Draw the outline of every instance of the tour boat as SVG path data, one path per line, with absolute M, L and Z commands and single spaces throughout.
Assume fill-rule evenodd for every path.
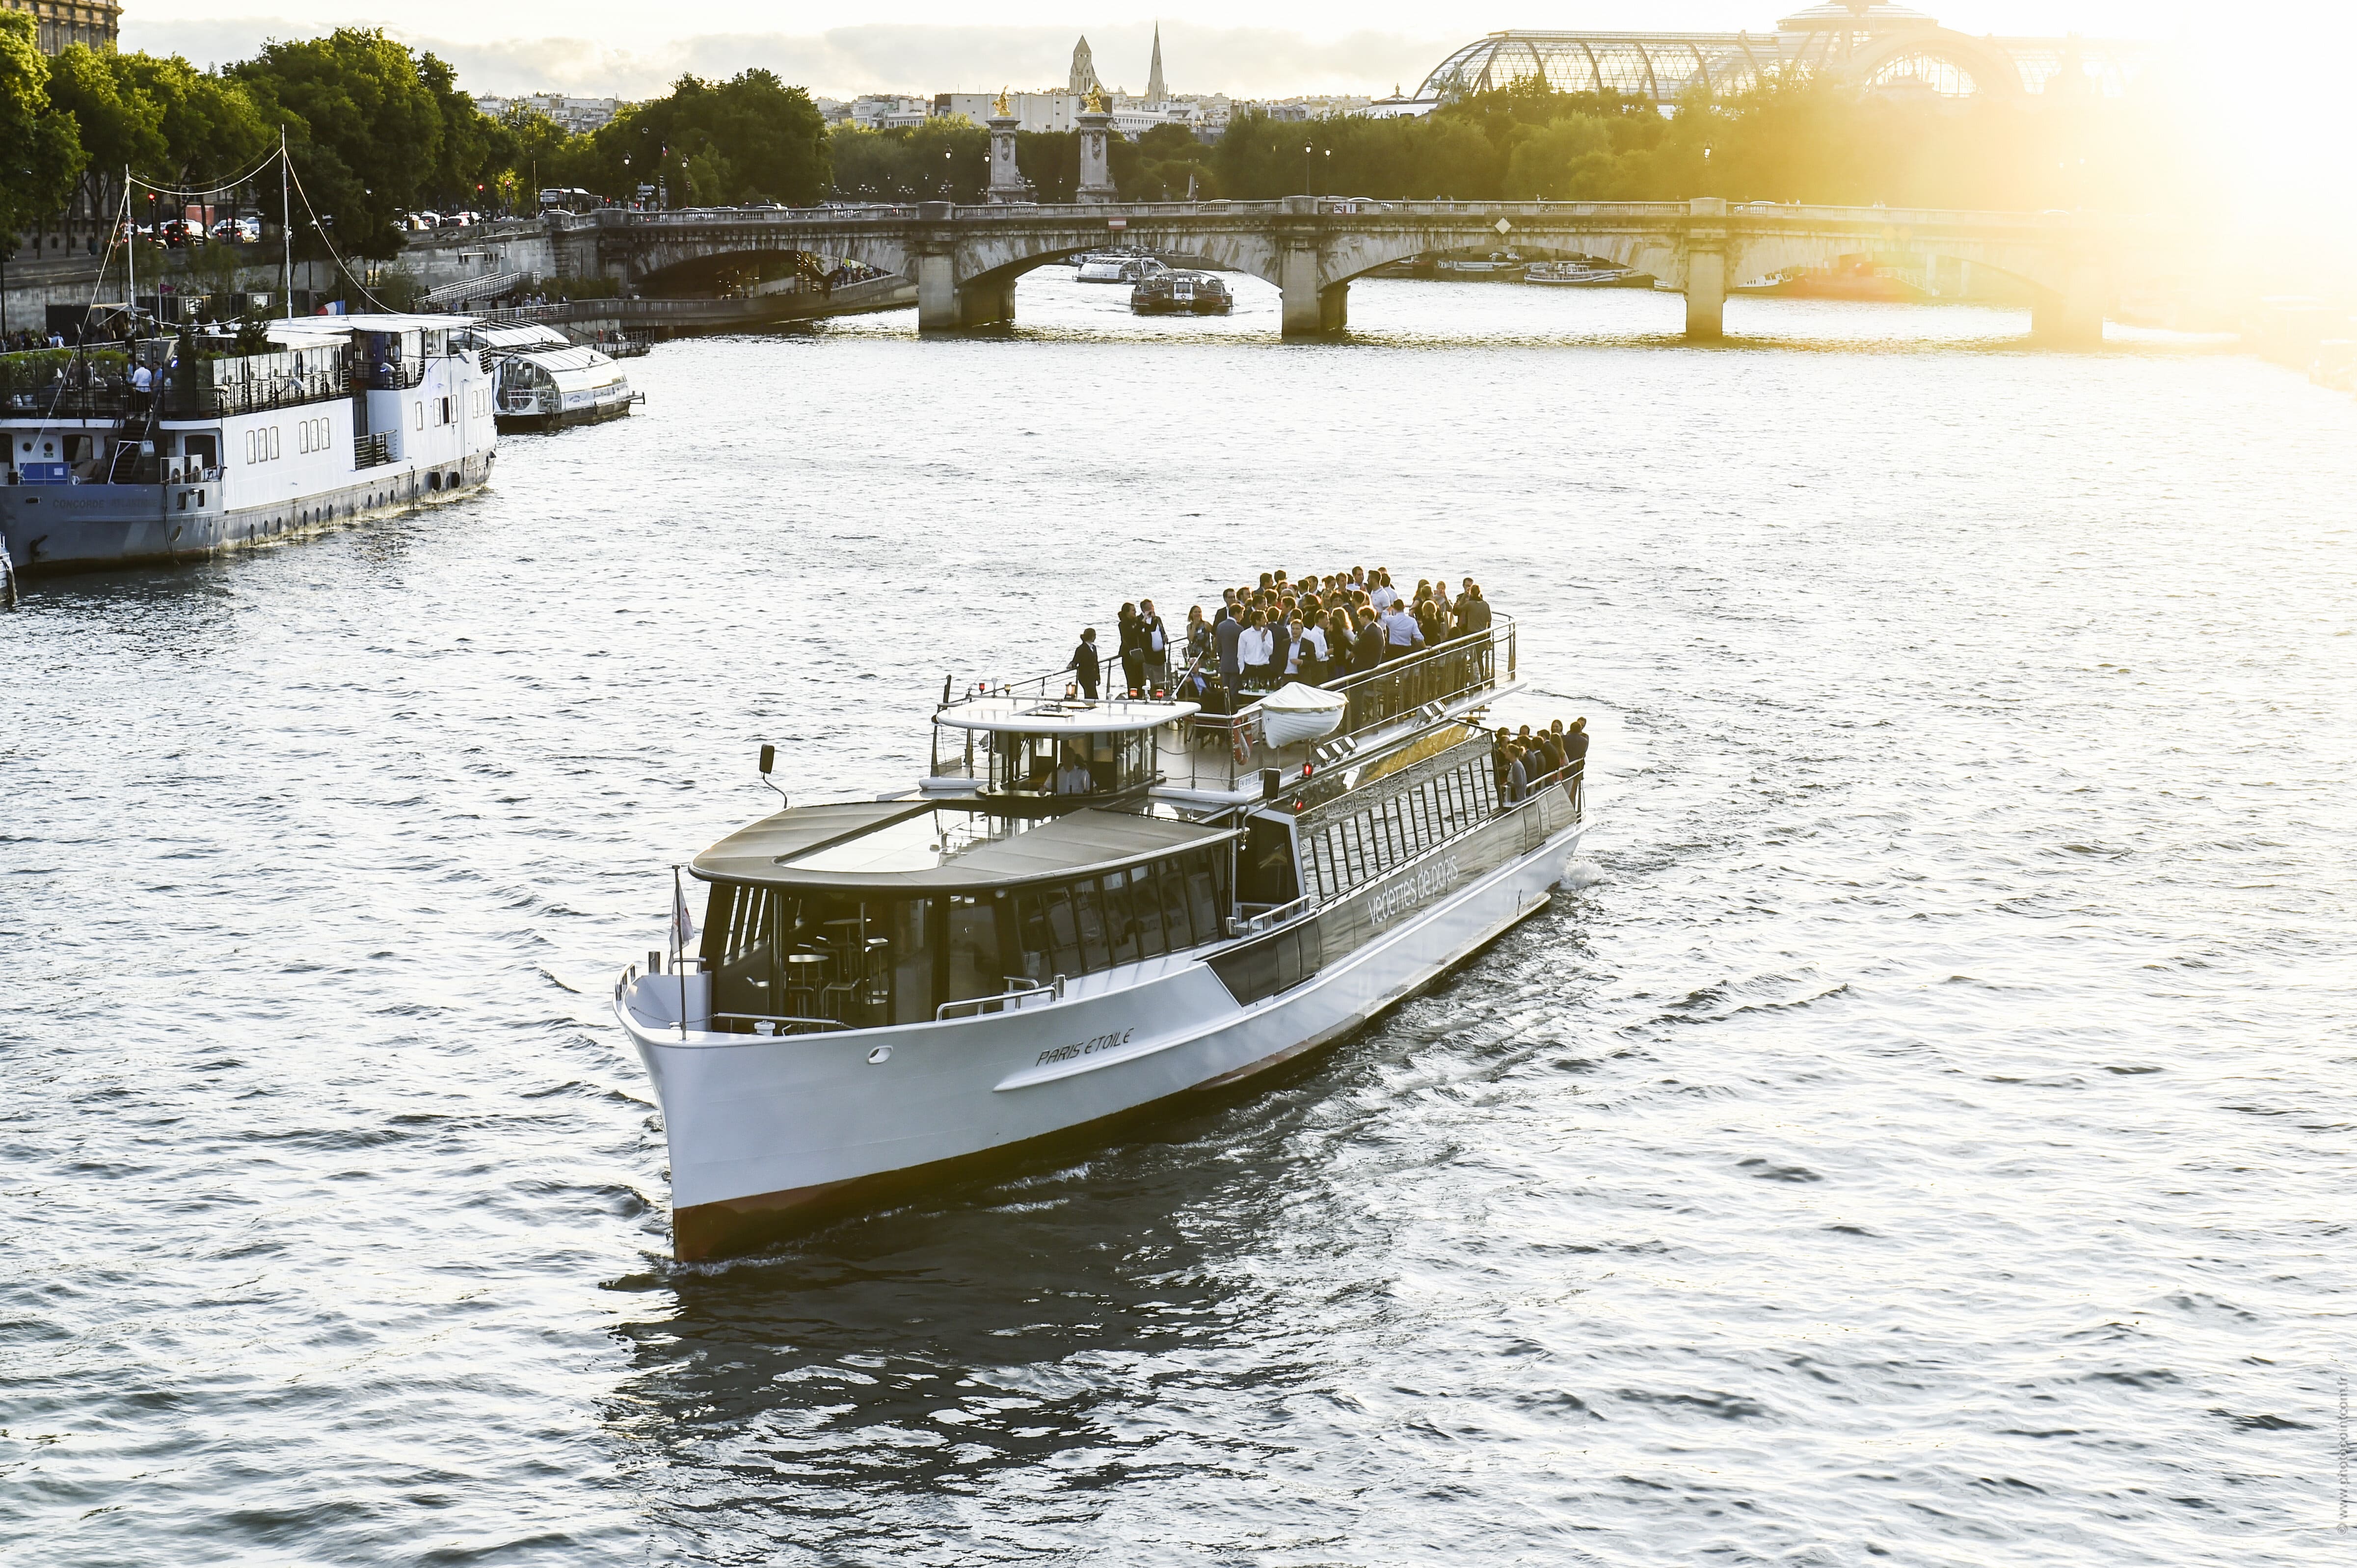
M 1436 274 L 1442 278 L 1500 280 L 1511 278 L 1520 274 L 1525 263 L 1517 252 L 1508 250 L 1489 252 L 1486 255 L 1444 255 L 1435 264 Z
M 1646 287 L 1653 281 L 1651 276 L 1623 266 L 1575 261 L 1554 261 L 1531 264 L 1523 269 L 1523 281 L 1532 285 L 1577 287 Z
M 0 433 L 8 449 L 0 491 L 0 538 L 16 571 L 33 574 L 181 561 L 314 533 L 350 520 L 466 494 L 488 482 L 497 450 L 492 377 L 481 355 L 463 341 L 475 318 L 451 316 L 328 316 L 270 321 L 266 351 L 239 354 L 228 338 L 193 335 L 0 357 Z
M 1232 307 L 1232 296 L 1218 275 L 1206 272 L 1165 270 L 1143 276 L 1133 289 L 1129 305 L 1135 314 L 1230 314 Z
M 627 374 L 609 354 L 596 347 L 576 344 L 555 328 L 539 325 L 479 326 L 468 334 L 468 342 L 483 352 L 496 377 L 495 416 L 500 431 L 549 431 L 627 416 L 644 395 L 633 392 Z
M 1179 1106 L 1347 1036 L 1546 905 L 1584 832 L 1580 779 L 1555 778 L 1512 800 L 1481 721 L 1490 704 L 1514 689 L 1514 628 L 1501 617 L 1491 628 L 1336 682 L 1341 712 L 1288 745 L 1275 744 L 1258 701 L 1230 715 L 1208 712 L 1191 671 L 1176 693 L 1082 700 L 1061 673 L 952 693 L 933 712 L 933 766 L 914 790 L 789 806 L 728 834 L 673 874 L 671 944 L 621 973 L 612 1003 L 659 1098 L 670 1155 L 674 1256 L 718 1257 L 1051 1138 L 1092 1137 L 1147 1108 Z M 702 884 L 700 934 L 685 888 Z
M 1168 270 L 1159 259 L 1146 252 L 1132 250 L 1118 250 L 1086 253 L 1080 260 L 1076 275 L 1077 281 L 1089 283 L 1134 284 Z
M 1792 267 L 1759 279 L 1736 284 L 1727 291 L 1732 294 L 1867 302 L 1900 303 L 1923 302 L 1934 296 L 1920 282 L 1899 268 L 1876 263 L 1868 255 L 1842 256 L 1830 265 Z

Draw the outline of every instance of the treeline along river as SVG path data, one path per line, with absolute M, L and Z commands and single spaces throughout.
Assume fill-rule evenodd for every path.
M 1226 322 L 1144 322 L 1060 276 L 1028 283 L 1010 337 L 920 344 L 899 316 L 663 347 L 631 368 L 649 402 L 628 424 L 507 444 L 489 494 L 233 563 L 40 583 L 0 626 L 0 914 L 14 993 L 0 1013 L 0 1558 L 27 1564 L 768 1563 L 2290 1564 L 2341 1561 L 2338 1402 L 2351 1355 L 2352 1108 L 2351 522 L 2357 406 L 2218 345 L 2117 334 L 2102 354 L 2033 353 L 2004 312 L 1735 302 L 1728 349 L 1678 348 L 1674 297 L 1362 283 L 1347 341 L 1282 347 L 1258 285 Z M 941 680 L 1041 669 L 1140 594 L 1171 613 L 1247 571 L 1356 564 L 1477 578 L 1521 627 L 1525 714 L 1590 718 L 1596 824 L 1585 864 L 1543 917 L 1308 1071 L 1072 1162 L 1016 1165 L 732 1266 L 667 1263 L 661 1127 L 605 1002 L 614 972 L 660 940 L 673 862 L 771 804 L 752 759 L 770 739 L 797 800 L 907 785 Z

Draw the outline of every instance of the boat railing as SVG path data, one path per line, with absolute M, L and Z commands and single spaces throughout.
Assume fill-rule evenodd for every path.
M 1065 996 L 1066 976 L 1058 973 L 1049 983 L 1032 985 L 987 995 L 954 1000 L 942 1004 L 935 1009 L 935 1022 L 944 1021 L 954 1015 L 977 1015 L 989 1011 L 1004 1012 L 1012 1007 L 1018 1008 L 1024 1001 L 1045 995 L 1060 1001 Z
M 1419 652 L 1322 684 L 1322 689 L 1345 696 L 1348 705 L 1334 732 L 1319 742 L 1319 749 L 1339 746 L 1344 756 L 1359 738 L 1421 709 L 1437 715 L 1450 704 L 1499 684 L 1501 658 L 1504 680 L 1513 680 L 1516 667 L 1516 628 L 1511 618 L 1497 617 L 1485 631 L 1450 639 Z M 1233 785 L 1258 768 L 1265 736 L 1259 697 L 1232 714 L 1199 714 L 1193 721 L 1198 744 L 1189 749 L 1196 760 L 1195 781 Z M 1208 752 L 1226 760 L 1205 765 Z
M 1274 906 L 1239 905 L 1239 909 L 1255 909 L 1257 913 L 1239 916 L 1231 921 L 1232 935 L 1242 938 L 1259 934 L 1293 919 L 1317 907 L 1320 901 L 1318 894 L 1306 894 L 1286 903 Z
M 764 1022 L 771 1024 L 775 1034 L 807 1033 L 852 1030 L 857 1026 L 840 1019 L 796 1015 L 728 1012 L 716 1012 L 709 1015 L 710 1019 L 759 1024 Z
M 1514 678 L 1517 660 L 1516 627 L 1511 617 L 1497 616 L 1484 631 L 1458 636 L 1368 670 L 1320 683 L 1322 689 L 1342 695 L 1348 703 L 1342 719 L 1320 746 L 1350 742 L 1423 708 L 1439 712 L 1456 702 Z M 1260 766 L 1265 737 L 1259 693 L 1232 713 L 1200 712 L 1184 724 L 1186 767 L 1166 770 L 1168 782 L 1232 790 Z M 1054 700 L 1077 692 L 1077 677 L 1067 668 L 1014 678 L 971 681 L 962 693 L 946 679 L 937 714 L 982 700 Z M 931 773 L 937 778 L 974 778 L 974 758 L 970 746 L 962 756 L 934 756 Z M 1196 667 L 1189 664 L 1166 689 L 1165 700 L 1195 701 L 1190 678 Z M 1132 699 L 1118 694 L 1099 699 L 1098 705 L 1115 710 Z M 1120 668 L 1118 654 L 1104 655 L 1105 671 L 1117 680 Z M 1210 682 L 1215 695 L 1221 683 L 1214 671 Z

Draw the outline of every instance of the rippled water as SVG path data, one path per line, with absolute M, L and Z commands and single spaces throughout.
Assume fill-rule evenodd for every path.
M 1348 343 L 1281 347 L 1256 285 L 1227 322 L 1133 322 L 1116 293 L 1035 279 L 1011 339 L 918 344 L 903 314 L 772 338 L 671 344 L 632 368 L 650 401 L 628 425 L 509 443 L 491 494 L 228 564 L 45 583 L 0 624 L 0 914 L 17 994 L 0 1018 L 0 1562 L 1550 1563 L 2297 1563 L 2348 1561 L 2336 1465 L 2352 1280 L 2352 495 L 2357 404 L 2211 345 L 2116 335 L 2100 356 L 2023 352 L 2018 314 L 1735 301 L 1728 349 L 1677 348 L 1674 297 L 1361 284 Z M 1180 607 L 1241 568 L 1352 562 L 1480 578 L 1522 624 L 1535 708 L 1591 717 L 1598 819 L 1575 887 L 1451 983 L 1286 1082 L 1070 1163 L 1021 1165 L 731 1267 L 667 1263 L 662 1139 L 645 1082 L 604 1008 L 613 972 L 659 940 L 671 862 L 765 807 L 752 753 L 769 738 L 810 796 L 906 784 L 941 678 L 1039 668 L 1125 596 Z

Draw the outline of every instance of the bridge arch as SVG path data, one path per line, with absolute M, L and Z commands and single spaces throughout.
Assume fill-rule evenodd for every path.
M 978 207 L 928 202 L 910 207 L 812 212 L 763 209 L 683 214 L 619 213 L 558 225 L 559 271 L 580 272 L 593 245 L 597 268 L 623 282 L 653 282 L 744 258 L 794 252 L 851 260 L 916 284 L 920 330 L 977 326 L 1011 318 L 1016 281 L 1028 272 L 1079 252 L 1125 242 L 1190 256 L 1275 284 L 1284 296 L 1287 336 L 1329 331 L 1345 324 L 1350 282 L 1385 264 L 1428 252 L 1512 246 L 1531 258 L 1592 255 L 1643 271 L 1687 293 L 1689 333 L 1715 337 L 1726 284 L 1859 252 L 1951 258 L 2022 279 L 2037 292 L 2040 329 L 2067 317 L 2080 338 L 2100 334 L 2101 305 L 2117 253 L 2141 226 L 2069 214 L 1979 213 L 1695 202 L 1343 202 L 1296 198 L 1277 201 Z

